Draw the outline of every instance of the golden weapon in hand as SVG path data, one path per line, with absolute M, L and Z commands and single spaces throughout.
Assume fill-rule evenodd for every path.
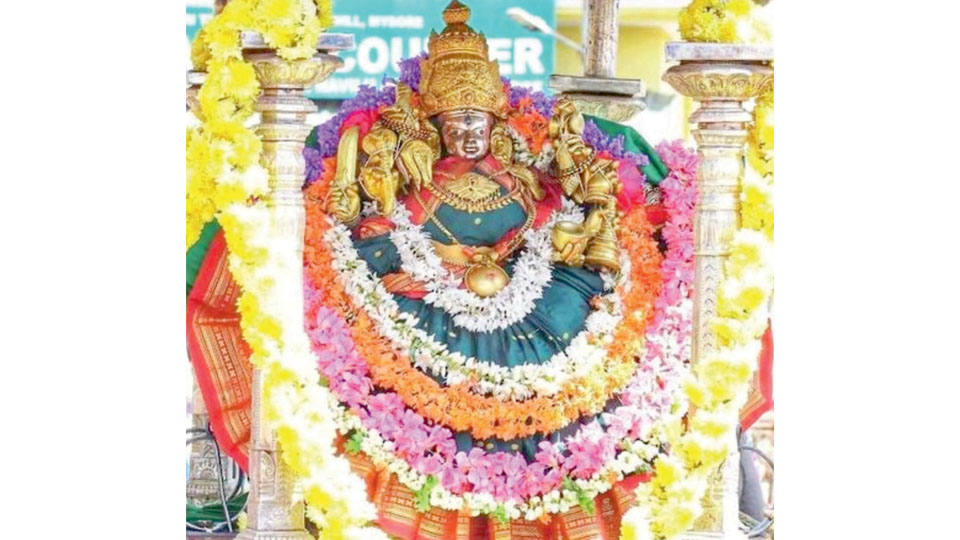
M 354 223 L 359 216 L 361 201 L 359 190 L 356 181 L 356 172 L 358 145 L 359 126 L 353 126 L 345 131 L 340 140 L 338 146 L 335 176 L 331 184 L 330 192 L 327 204 L 327 212 L 343 223 L 350 224 Z

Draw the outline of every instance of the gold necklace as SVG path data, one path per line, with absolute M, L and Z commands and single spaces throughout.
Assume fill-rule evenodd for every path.
M 428 184 L 427 187 L 430 192 L 443 202 L 454 208 L 471 213 L 483 213 L 500 209 L 508 205 L 513 201 L 517 191 L 516 189 L 505 195 L 477 201 L 466 199 L 439 186 Z
M 445 186 L 430 183 L 426 186 L 430 192 L 444 203 L 457 209 L 472 213 L 484 213 L 502 208 L 513 202 L 518 191 L 519 184 L 513 190 L 503 196 L 499 195 L 500 184 L 474 172 L 469 172 L 455 178 L 440 171 L 440 175 L 454 179 Z
M 536 217 L 536 212 L 535 205 L 523 194 L 512 191 L 518 195 L 515 200 L 519 203 L 526 213 L 525 221 L 517 232 L 507 244 L 501 255 L 496 260 L 501 260 L 512 254 L 520 245 L 523 241 L 523 237 L 526 231 L 530 229 L 534 222 Z M 414 190 L 412 194 L 424 211 L 430 221 L 434 223 L 441 232 L 454 244 L 460 246 L 464 246 L 456 237 L 435 215 L 435 209 L 437 205 L 429 205 L 423 201 L 418 192 Z M 462 263 L 444 258 L 444 261 L 459 266 L 465 266 Z
M 523 235 L 532 225 L 535 219 L 535 212 L 524 196 L 518 200 L 527 212 L 525 222 L 508 243 L 502 254 L 489 246 L 471 246 L 473 253 L 468 262 L 455 261 L 438 253 L 444 262 L 460 267 L 466 267 L 463 277 L 464 283 L 468 289 L 481 297 L 488 297 L 494 295 L 509 284 L 510 279 L 506 272 L 498 263 L 517 249 L 523 241 Z M 436 216 L 433 209 L 424 202 L 417 191 L 413 189 L 412 194 L 428 217 L 450 240 L 454 245 L 463 246 L 456 237 Z

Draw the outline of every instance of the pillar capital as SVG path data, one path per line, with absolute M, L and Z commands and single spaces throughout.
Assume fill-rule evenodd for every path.
M 251 62 L 263 89 L 289 89 L 302 91 L 325 79 L 337 69 L 343 66 L 343 61 L 338 57 L 328 54 L 319 53 L 310 58 L 290 61 L 281 58 L 271 51 L 262 51 L 254 49 L 245 49 L 244 56 L 247 61 Z
M 641 79 L 624 79 L 589 76 L 573 76 L 552 74 L 549 80 L 550 88 L 573 101 L 580 112 L 600 117 L 615 122 L 626 122 L 645 109 L 646 86 Z
M 701 108 L 691 116 L 690 121 L 706 128 L 705 124 L 720 124 L 728 129 L 742 128 L 753 120 L 753 115 L 742 108 L 742 102 L 755 98 L 773 88 L 773 47 L 768 45 L 673 42 L 666 45 L 666 60 L 679 62 L 667 70 L 663 77 L 676 91 L 701 103 Z M 729 144 L 743 144 L 735 139 L 730 139 Z
M 663 77 L 676 91 L 701 103 L 701 108 L 691 116 L 690 122 L 700 124 L 744 124 L 752 121 L 753 115 L 741 108 L 740 103 L 757 97 L 773 87 L 773 47 L 767 45 L 673 42 L 666 45 L 666 60 L 679 62 L 667 70 Z

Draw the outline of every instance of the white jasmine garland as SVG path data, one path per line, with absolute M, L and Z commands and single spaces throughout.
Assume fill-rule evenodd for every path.
M 553 214 L 548 222 L 537 229 L 527 231 L 524 235 L 525 246 L 517 258 L 509 283 L 495 295 L 484 298 L 462 287 L 462 279 L 444 266 L 429 235 L 423 231 L 423 225 L 415 225 L 410 220 L 410 211 L 398 204 L 391 218 L 395 225 L 389 236 L 398 253 L 401 261 L 401 269 L 415 279 L 423 283 L 428 292 L 422 301 L 442 309 L 452 316 L 454 325 L 472 332 L 488 332 L 506 328 L 520 321 L 532 311 L 552 278 L 552 262 L 553 248 L 551 236 L 553 225 L 559 220 L 583 222 L 583 211 L 571 202 L 565 202 L 563 208 Z
M 535 154 L 531 151 L 525 138 L 511 126 L 507 125 L 507 131 L 511 138 L 513 143 L 513 157 L 516 162 L 528 167 L 534 167 L 542 171 L 546 171 L 553 160 L 555 152 L 552 145 L 548 140 L 544 143 L 539 153 Z
M 628 391 L 643 398 L 627 400 L 631 405 L 617 410 L 619 418 L 641 418 L 649 420 L 651 425 L 640 429 L 634 441 L 631 433 L 618 442 L 614 457 L 589 479 L 574 480 L 575 491 L 561 487 L 543 495 L 520 501 L 496 502 L 490 494 L 478 493 L 453 494 L 439 484 L 435 484 L 428 495 L 431 505 L 454 510 L 465 510 L 474 515 L 504 511 L 507 516 L 535 519 L 545 514 L 564 512 L 576 506 L 581 497 L 593 498 L 627 475 L 643 469 L 660 456 L 660 445 L 679 424 L 679 417 L 685 408 L 683 392 L 678 392 L 681 377 L 685 372 L 685 360 L 689 355 L 689 331 L 680 331 L 681 325 L 655 331 L 648 328 L 646 343 L 658 347 L 642 355 L 645 368 L 637 371 L 628 386 Z M 340 279 L 349 281 L 352 274 L 357 273 L 359 287 L 345 287 L 349 295 L 360 294 L 360 300 L 355 303 L 368 310 L 375 321 L 374 312 L 381 311 L 388 319 L 416 329 L 416 319 L 400 311 L 395 301 L 391 307 L 385 300 L 393 298 L 375 275 L 371 276 L 364 261 L 358 258 L 350 240 L 349 229 L 330 237 L 343 243 L 337 244 L 329 239 Z M 337 429 L 345 434 L 354 429 L 361 435 L 361 450 L 378 465 L 397 474 L 398 480 L 412 490 L 420 490 L 428 478 L 395 453 L 395 445 L 373 430 L 367 429 L 354 414 L 338 406 Z M 612 309 L 601 303 L 592 313 L 582 334 L 586 337 L 592 329 L 604 326 L 604 319 L 619 322 L 619 296 L 608 295 Z M 679 305 L 668 307 L 665 314 L 689 322 L 693 304 L 685 299 Z M 437 358 L 424 353 L 432 339 L 424 334 L 427 339 L 411 348 L 414 353 L 433 360 Z M 456 354 L 464 365 L 471 360 Z M 336 260 L 352 253 L 353 259 Z M 437 343 L 448 356 L 455 356 Z M 604 414 L 604 423 L 614 430 Z M 622 288 L 630 286 L 628 280 Z
M 363 307 L 375 323 L 380 334 L 390 340 L 395 350 L 409 357 L 416 367 L 446 378 L 448 384 L 454 385 L 471 380 L 473 390 L 484 395 L 492 395 L 502 400 L 524 400 L 536 395 L 554 395 L 572 378 L 590 373 L 597 363 L 606 360 L 605 349 L 623 315 L 619 296 L 614 292 L 604 296 L 600 309 L 593 310 L 586 319 L 584 330 L 575 336 L 567 347 L 542 364 L 528 364 L 506 367 L 453 352 L 417 326 L 417 318 L 401 310 L 394 297 L 387 291 L 379 277 L 372 273 L 364 260 L 360 258 L 350 239 L 350 231 L 343 225 L 331 222 L 331 226 L 324 239 L 331 247 L 333 266 L 338 272 L 345 290 L 356 304 Z

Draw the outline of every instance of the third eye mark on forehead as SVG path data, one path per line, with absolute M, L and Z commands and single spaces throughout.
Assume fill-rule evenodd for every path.
M 485 126 L 482 124 L 473 126 L 467 125 L 462 128 L 459 126 L 449 126 L 443 131 L 453 134 L 457 134 L 463 132 L 468 132 L 483 135 L 486 131 Z

